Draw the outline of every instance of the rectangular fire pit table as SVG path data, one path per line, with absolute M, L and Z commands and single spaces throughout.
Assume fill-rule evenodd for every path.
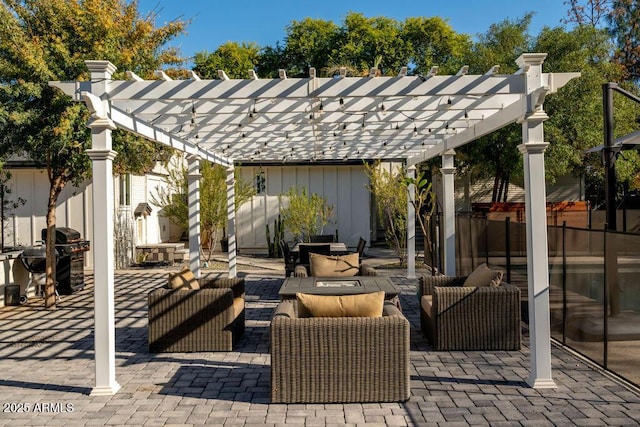
M 347 295 L 369 293 L 381 291 L 385 291 L 385 299 L 391 301 L 400 308 L 398 296 L 402 290 L 394 284 L 387 277 L 375 276 L 355 276 L 353 277 L 332 277 L 328 278 L 316 277 L 294 277 L 286 278 L 279 291 L 279 295 L 282 300 L 289 299 L 295 299 L 297 293 L 302 293 L 320 295 Z

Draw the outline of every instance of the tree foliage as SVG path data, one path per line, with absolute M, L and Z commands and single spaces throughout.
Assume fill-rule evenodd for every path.
M 291 187 L 286 193 L 280 195 L 280 215 L 284 224 L 284 228 L 292 234 L 294 238 L 302 242 L 309 242 L 312 235 L 321 234 L 323 229 L 331 220 L 334 213 L 334 209 L 333 205 L 328 204 L 327 199 L 316 193 L 307 194 L 306 188 Z
M 121 0 L 1 0 L 0 6 L 0 156 L 23 152 L 37 163 L 46 167 L 50 187 L 47 212 L 47 241 L 53 241 L 57 200 L 60 193 L 68 183 L 79 183 L 90 175 L 90 161 L 85 151 L 90 145 L 90 133 L 86 126 L 89 113 L 83 104 L 75 103 L 48 85 L 51 80 L 87 80 L 89 76 L 83 61 L 95 58 L 109 60 L 123 73 L 128 69 L 146 77 L 165 64 L 177 64 L 181 62 L 177 50 L 163 47 L 166 42 L 182 32 L 186 23 L 178 20 L 155 28 L 153 14 L 144 17 L 139 14 L 136 1 L 128 2 Z M 149 142 L 114 132 L 114 150 L 130 154 L 116 157 L 114 168 L 117 172 L 131 171 L 138 172 L 148 170 L 157 158 L 156 149 Z M 55 307 L 54 283 L 55 271 L 55 247 L 48 244 L 47 251 L 46 307 Z
M 448 22 L 439 17 L 408 17 L 404 22 L 401 34 L 409 50 L 408 64 L 413 64 L 412 73 L 417 74 L 426 74 L 432 66 L 437 65 L 443 74 L 456 73 L 461 66 L 465 65 L 464 58 L 468 56 L 472 43 L 468 35 L 455 32 Z
M 248 78 L 248 70 L 254 70 L 258 62 L 260 49 L 256 43 L 246 43 L 228 42 L 218 47 L 212 54 L 205 51 L 197 52 L 194 60 L 195 65 L 194 70 L 202 79 L 211 79 L 218 78 L 217 70 L 224 70 L 230 78 L 239 79 Z
M 437 262 L 435 240 L 432 235 L 432 224 L 437 207 L 437 202 L 436 193 L 433 191 L 432 184 L 427 178 L 426 171 L 420 169 L 417 173 L 415 178 L 409 177 L 405 177 L 402 182 L 407 189 L 408 199 L 412 206 L 419 225 L 423 235 L 423 256 L 424 264 L 429 266 L 433 275 L 437 275 L 437 270 L 436 266 Z M 413 195 L 408 191 L 413 186 Z
M 614 54 L 614 60 L 621 64 L 626 70 L 626 78 L 637 82 L 640 77 L 640 4 L 635 0 L 612 0 L 611 11 L 608 16 L 609 30 L 616 43 L 617 48 Z
M 224 167 L 203 160 L 200 164 L 200 183 L 199 192 L 201 236 L 205 236 L 201 242 L 201 246 L 214 249 L 220 232 L 224 233 L 228 217 L 227 208 L 227 172 Z M 152 202 L 162 209 L 162 214 L 185 231 L 189 229 L 188 186 L 188 171 L 181 156 L 168 170 L 165 180 L 166 188 L 156 188 L 156 194 L 152 194 Z M 243 179 L 240 168 L 234 168 L 235 181 L 234 186 L 236 211 L 255 194 L 255 190 L 251 183 Z M 211 251 L 205 260 L 210 261 Z
M 508 187 L 511 180 L 522 175 L 522 157 L 516 147 L 522 142 L 521 128 L 517 124 L 513 124 L 485 136 L 474 142 L 463 147 L 459 150 L 458 165 L 465 173 L 470 173 L 475 178 L 485 178 L 492 177 L 494 181 L 492 201 L 506 201 L 508 196 Z M 499 23 L 492 24 L 486 33 L 479 35 L 478 40 L 472 47 L 466 59 L 473 73 L 483 74 L 497 64 L 500 68 L 500 73 L 512 73 L 516 71 L 516 65 L 514 59 L 529 50 L 530 42 L 528 29 L 533 15 L 527 14 L 521 18 L 513 20 L 507 19 Z
M 402 168 L 398 167 L 394 169 L 384 169 L 379 161 L 372 164 L 364 164 L 366 172 L 369 178 L 368 190 L 374 195 L 377 212 L 385 228 L 385 239 L 389 247 L 393 249 L 401 264 L 406 262 L 407 202 L 407 191 L 404 182 L 404 175 Z

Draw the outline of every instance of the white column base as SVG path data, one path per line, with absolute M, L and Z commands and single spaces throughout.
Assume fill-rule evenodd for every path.
M 113 385 L 109 386 L 104 386 L 94 387 L 90 393 L 89 395 L 92 396 L 108 396 L 115 395 L 120 389 L 121 387 L 116 381 Z
M 554 389 L 558 387 L 553 379 L 542 379 L 530 377 L 527 380 L 527 384 L 531 387 L 535 389 Z

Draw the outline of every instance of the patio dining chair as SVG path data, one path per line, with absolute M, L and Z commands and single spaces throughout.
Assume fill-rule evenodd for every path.
M 313 243 L 331 243 L 335 241 L 334 236 L 331 234 L 324 234 L 322 235 L 311 235 L 310 238 L 310 242 Z
M 279 242 L 282 251 L 285 264 L 285 276 L 290 277 L 293 273 L 295 266 L 296 260 L 296 256 L 291 251 L 289 246 L 283 238 Z
M 325 255 L 331 255 L 331 244 L 321 245 L 311 245 L 299 244 L 299 259 L 298 264 L 309 265 L 309 252 Z
M 360 237 L 358 242 L 356 251 L 359 255 L 361 261 L 364 256 L 364 252 L 367 241 L 361 237 Z

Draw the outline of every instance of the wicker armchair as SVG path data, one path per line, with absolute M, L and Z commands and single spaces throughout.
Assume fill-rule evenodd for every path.
M 163 352 L 231 351 L 244 332 L 245 326 L 245 312 L 244 307 L 245 285 L 243 278 L 205 278 L 199 280 L 201 289 L 197 290 L 173 290 L 159 287 L 148 294 L 149 341 L 149 352 Z
M 519 350 L 521 345 L 521 320 L 520 289 L 516 286 L 503 282 L 499 287 L 463 287 L 466 277 L 440 276 L 422 276 L 419 282 L 418 291 L 421 319 L 421 329 L 435 350 Z
M 279 304 L 271 321 L 271 400 L 275 403 L 387 402 L 408 400 L 410 396 L 409 347 L 410 326 L 408 321 L 396 307 L 385 303 L 382 317 L 376 318 L 354 317 L 328 317 L 300 318 L 297 314 L 297 300 L 286 300 Z

